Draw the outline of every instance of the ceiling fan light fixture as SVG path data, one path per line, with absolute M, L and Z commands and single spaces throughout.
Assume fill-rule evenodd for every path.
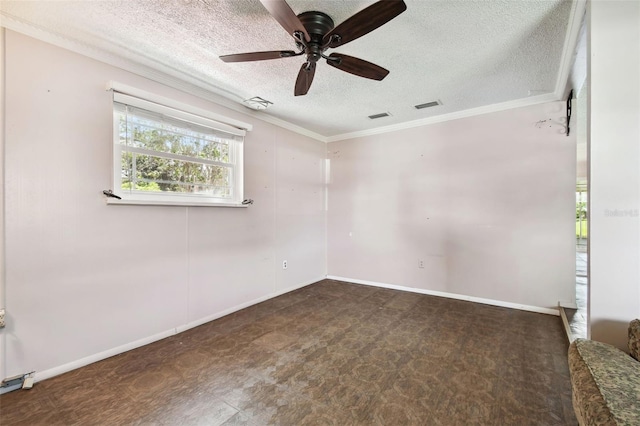
M 368 116 L 369 119 L 377 119 L 385 117 L 391 116 L 391 114 L 387 112 L 383 112 L 385 113 L 381 113 Z
M 413 106 L 417 109 L 422 109 L 437 106 L 442 104 L 440 100 L 436 100 L 436 101 L 429 102 Z
M 255 96 L 249 99 L 243 100 L 244 105 L 249 108 L 255 110 L 263 110 L 267 109 L 270 105 L 273 105 L 273 103 L 260 97 Z

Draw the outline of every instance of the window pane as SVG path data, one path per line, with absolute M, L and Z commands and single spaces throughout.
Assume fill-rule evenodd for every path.
M 169 192 L 205 195 L 228 198 L 232 196 L 231 185 L 231 168 L 170 159 L 143 154 L 126 152 L 122 156 L 122 189 L 132 189 L 142 191 Z M 130 172 L 135 170 L 135 176 Z
M 123 151 L 121 155 L 121 188 L 129 190 L 132 189 L 133 163 L 132 153 Z

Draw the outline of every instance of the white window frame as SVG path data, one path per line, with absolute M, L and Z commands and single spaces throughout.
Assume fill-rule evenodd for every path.
M 122 199 L 107 197 L 107 204 L 165 205 L 194 206 L 247 207 L 242 202 L 244 197 L 243 166 L 244 137 L 247 130 L 251 130 L 251 125 L 216 114 L 208 111 L 114 82 L 108 82 L 107 89 L 113 91 L 113 130 L 112 141 L 113 145 L 112 192 Z M 122 146 L 119 140 L 119 123 L 115 107 L 116 102 L 167 116 L 172 118 L 210 128 L 220 132 L 229 134 L 234 141 L 229 144 L 230 163 L 223 166 L 232 168 L 232 198 L 225 198 L 196 194 L 164 192 L 129 191 L 121 189 L 122 180 Z M 184 160 L 189 158 L 169 153 L 161 153 L 162 157 Z M 215 161 L 204 161 L 198 158 L 198 162 L 210 163 L 216 166 Z

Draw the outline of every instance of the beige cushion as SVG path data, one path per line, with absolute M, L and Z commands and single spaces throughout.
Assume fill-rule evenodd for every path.
M 628 330 L 628 345 L 631 356 L 640 362 L 640 319 L 636 319 L 630 322 Z
M 583 339 L 578 339 L 569 346 L 569 363 L 573 394 L 574 408 L 578 417 L 583 425 L 640 425 L 640 363 L 627 354 L 612 346 L 604 343 Z

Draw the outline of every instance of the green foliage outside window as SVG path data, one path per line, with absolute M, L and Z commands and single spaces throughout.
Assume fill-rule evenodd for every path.
M 582 201 L 576 203 L 576 237 L 581 238 L 587 238 L 588 225 L 587 224 L 587 203 Z
M 580 222 L 581 221 L 576 221 L 576 237 L 580 238 L 587 238 L 588 236 L 588 224 L 587 220 L 583 220 Z
M 162 190 L 157 182 L 153 182 L 137 181 L 135 187 L 136 188 L 132 188 L 132 182 L 128 181 L 123 181 L 121 187 L 123 189 L 129 190 L 132 189 L 143 191 L 155 191 L 157 192 Z
M 128 123 L 123 115 L 120 121 L 120 137 L 123 146 L 145 149 L 145 153 L 122 151 L 122 189 L 145 191 L 161 191 L 191 193 L 208 193 L 219 196 L 230 196 L 230 169 L 223 166 L 199 163 L 198 158 L 229 164 L 229 143 L 214 136 L 164 123 L 159 123 L 139 117 L 128 117 Z M 194 158 L 194 161 L 166 158 L 153 153 L 168 153 Z M 135 181 L 135 188 L 131 187 Z

